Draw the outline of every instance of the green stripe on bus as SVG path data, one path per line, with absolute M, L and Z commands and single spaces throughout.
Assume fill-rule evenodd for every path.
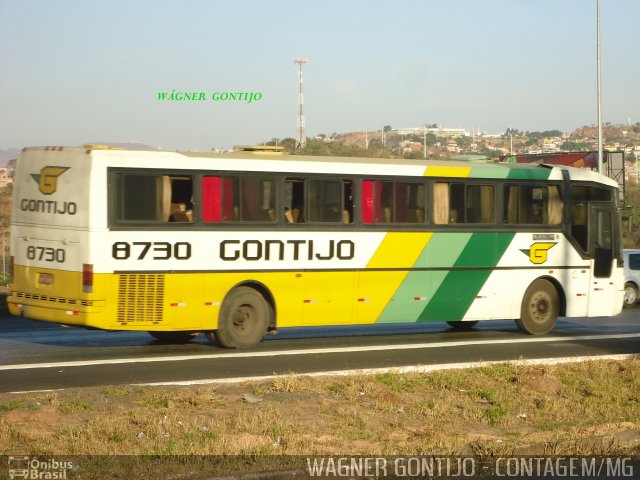
M 552 170 L 548 168 L 544 167 L 535 167 L 531 168 L 511 168 L 507 179 L 525 179 L 544 180 L 548 179 Z
M 462 319 L 494 268 L 498 263 L 514 237 L 513 233 L 478 233 L 473 235 L 453 266 L 465 269 L 449 271 L 431 300 L 420 315 L 417 321 L 421 322 L 436 321 L 456 321 Z
M 380 323 L 399 323 L 416 321 L 446 276 L 448 271 L 430 271 L 411 271 L 400 285 L 377 320 Z M 472 233 L 435 233 L 415 263 L 413 268 L 447 268 L 454 264 L 472 236 Z

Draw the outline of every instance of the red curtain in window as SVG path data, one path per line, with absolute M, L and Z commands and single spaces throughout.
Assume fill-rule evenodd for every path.
M 361 196 L 362 210 L 362 222 L 365 224 L 372 224 L 374 221 L 374 208 L 373 189 L 374 181 L 364 180 L 362 182 L 362 192 Z
M 220 177 L 206 176 L 202 178 L 202 220 L 205 222 L 221 222 L 221 197 L 220 193 L 221 187 L 221 181 Z

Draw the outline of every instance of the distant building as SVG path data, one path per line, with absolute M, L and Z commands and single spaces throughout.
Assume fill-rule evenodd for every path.
M 422 135 L 426 132 L 436 135 L 438 137 L 458 137 L 469 136 L 471 135 L 469 131 L 465 129 L 457 128 L 445 128 L 439 127 L 435 128 L 431 127 L 426 128 L 424 127 L 415 127 L 413 128 L 407 128 L 397 129 L 396 132 L 400 135 Z
M 13 171 L 12 169 L 4 168 L 0 168 L 0 187 L 4 187 L 8 185 L 13 183 Z

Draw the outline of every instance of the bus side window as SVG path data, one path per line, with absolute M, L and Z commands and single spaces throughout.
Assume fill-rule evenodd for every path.
M 307 205 L 309 210 L 308 221 L 322 223 L 341 223 L 344 208 L 342 204 L 344 199 L 343 190 L 343 185 L 341 180 L 309 180 L 308 185 L 308 196 Z
M 255 177 L 220 177 L 204 176 L 202 186 L 203 204 L 202 208 L 203 222 L 275 222 L 275 189 L 272 180 Z
M 434 186 L 434 223 L 439 224 L 472 223 L 477 224 L 490 224 L 495 223 L 495 188 L 491 185 L 484 185 L 457 183 L 448 183 L 436 182 Z
M 193 222 L 193 180 L 191 176 L 149 175 L 124 173 L 119 175 L 116 184 L 117 192 L 116 221 L 122 221 L 180 222 Z
M 303 211 L 305 190 L 304 185 L 304 180 L 300 178 L 286 178 L 284 186 L 284 196 L 285 208 L 284 217 L 286 223 L 304 223 Z
M 558 186 L 506 185 L 504 189 L 504 224 L 543 225 L 558 225 L 562 222 L 563 206 Z
M 275 221 L 275 191 L 272 180 L 266 180 L 255 177 L 240 178 L 240 221 L 246 221 L 271 222 Z
M 236 179 L 230 177 L 204 176 L 202 179 L 202 220 L 208 223 L 212 222 L 233 221 L 238 219 Z
M 450 218 L 449 223 L 465 223 L 464 212 L 465 214 L 465 205 L 464 184 L 450 184 L 449 186 Z
M 165 188 L 166 188 L 168 178 L 169 191 L 168 195 L 165 189 L 165 196 L 170 202 L 168 209 L 169 214 L 168 219 L 169 222 L 193 222 L 193 183 L 191 177 L 163 176 Z
M 362 215 L 363 223 L 368 224 L 374 223 L 378 224 L 399 223 L 423 223 L 425 219 L 424 211 L 425 201 L 425 184 L 418 183 L 363 180 L 362 185 Z
M 491 185 L 466 185 L 465 197 L 466 223 L 490 224 L 495 223 L 495 200 L 494 187 Z
M 349 180 L 343 180 L 343 195 L 344 199 L 343 201 L 342 224 L 352 224 L 354 216 L 353 214 L 354 210 L 353 193 L 353 182 Z

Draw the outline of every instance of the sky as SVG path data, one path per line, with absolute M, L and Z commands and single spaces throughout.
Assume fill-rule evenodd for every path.
M 436 123 L 445 127 L 500 133 L 510 126 L 523 131 L 560 130 L 570 132 L 579 126 L 597 124 L 596 0 L 399 0 L 394 2 L 373 0 L 224 0 L 0 0 L 0 149 L 42 145 L 80 145 L 84 143 L 134 141 L 169 150 L 207 150 L 297 136 L 298 72 L 294 59 L 305 58 L 304 79 L 307 136 L 355 131 L 413 127 Z M 603 122 L 640 122 L 640 0 L 601 0 Z M 214 92 L 253 92 L 262 95 L 258 101 L 212 101 Z M 193 101 L 158 100 L 158 93 L 202 92 L 206 99 Z

